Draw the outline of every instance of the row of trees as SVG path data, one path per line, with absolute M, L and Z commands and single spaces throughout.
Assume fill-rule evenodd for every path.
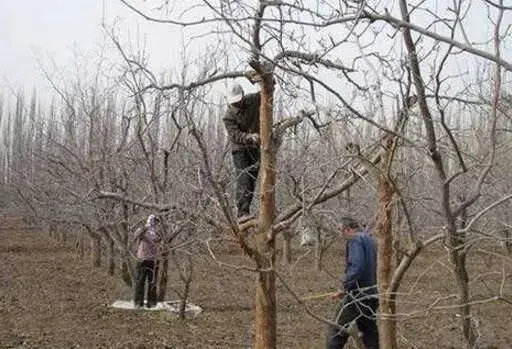
M 501 51 L 507 42 L 509 28 L 504 25 L 512 10 L 501 1 L 452 1 L 445 10 L 432 7 L 429 2 L 409 3 L 403 0 L 377 5 L 366 1 L 287 1 L 211 2 L 206 0 L 187 5 L 166 1 L 160 8 L 188 6 L 180 17 L 157 18 L 125 0 L 119 0 L 139 15 L 161 24 L 209 32 L 208 55 L 197 54 L 183 45 L 181 62 L 173 68 L 180 73 L 169 80 L 159 81 L 148 67 L 145 53 L 128 51 L 113 29 L 105 32 L 122 63 L 106 66 L 103 58 L 85 74 L 58 80 L 46 72 L 57 96 L 49 105 L 42 105 L 34 92 L 28 100 L 22 93 L 0 99 L 2 195 L 4 208 L 15 203 L 28 214 L 48 223 L 78 228 L 92 239 L 97 263 L 101 245 L 108 248 L 112 273 L 118 258 L 125 276 L 133 274 L 128 243 L 130 234 L 151 210 L 164 217 L 160 299 L 165 299 L 167 263 L 178 251 L 195 252 L 207 245 L 214 256 L 211 240 L 230 241 L 253 260 L 255 276 L 255 348 L 276 348 L 276 283 L 281 279 L 275 267 L 280 236 L 289 244 L 297 228 L 313 228 L 325 233 L 335 228 L 336 217 L 349 214 L 361 217 L 374 229 L 379 245 L 378 283 L 381 299 L 379 318 L 381 347 L 397 348 L 396 313 L 400 283 L 415 258 L 434 241 L 445 241 L 456 283 L 461 329 L 468 349 L 480 346 L 467 269 L 468 253 L 476 244 L 494 246 L 507 243 L 509 225 L 510 99 L 507 94 L 507 75 L 512 66 Z M 221 82 L 232 78 L 247 79 L 261 90 L 261 167 L 257 218 L 237 226 L 233 212 L 233 188 L 228 143 L 222 125 L 223 101 L 213 97 Z M 486 20 L 490 33 L 487 45 L 471 44 L 469 24 L 473 19 Z M 492 297 L 494 301 L 510 302 L 501 286 Z M 191 281 L 190 267 L 182 275 L 186 285 Z M 464 60 L 470 63 L 461 71 L 453 68 Z M 503 286 L 509 282 L 505 267 L 501 272 Z

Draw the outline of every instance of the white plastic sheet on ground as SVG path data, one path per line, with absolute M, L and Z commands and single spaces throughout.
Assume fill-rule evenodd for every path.
M 155 307 L 149 308 L 145 307 L 140 310 L 148 311 L 168 311 L 174 314 L 179 314 L 179 309 L 180 303 L 179 299 L 174 301 L 158 302 Z M 121 309 L 135 310 L 134 302 L 125 300 L 116 300 L 110 307 Z M 187 302 L 185 312 L 187 316 L 192 316 L 194 317 L 198 315 L 202 312 L 202 308 L 198 306 Z

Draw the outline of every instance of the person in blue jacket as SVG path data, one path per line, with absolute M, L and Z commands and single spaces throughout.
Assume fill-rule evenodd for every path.
M 348 339 L 347 329 L 351 322 L 355 320 L 359 330 L 363 335 L 362 339 L 367 349 L 379 349 L 378 338 L 378 331 L 376 321 L 376 316 L 378 305 L 376 282 L 376 244 L 367 230 L 362 229 L 357 221 L 350 217 L 341 218 L 340 235 L 346 239 L 346 256 L 345 273 L 341 280 L 341 287 L 333 296 L 340 299 L 335 311 L 333 322 L 340 326 L 329 326 L 326 339 L 326 349 L 338 349 L 343 348 Z

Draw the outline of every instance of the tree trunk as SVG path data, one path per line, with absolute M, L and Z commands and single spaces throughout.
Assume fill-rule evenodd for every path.
M 190 280 L 187 282 L 185 282 L 183 294 L 180 300 L 179 313 L 179 318 L 183 320 L 185 319 L 186 315 L 186 306 L 187 304 L 190 287 Z
M 91 249 L 91 253 L 92 263 L 93 267 L 97 268 L 101 266 L 101 240 L 99 235 L 97 236 L 91 236 L 91 245 L 92 243 Z
M 54 233 L 55 229 L 54 225 L 50 223 L 48 226 L 48 228 L 47 232 L 49 237 L 52 238 L 54 237 Z
M 109 253 L 108 260 L 108 275 L 113 276 L 114 276 L 115 270 L 115 251 L 114 240 L 109 238 L 108 241 L 108 255 Z
M 382 168 L 378 177 L 379 187 L 378 185 L 379 203 L 376 232 L 378 248 L 377 257 L 377 280 L 379 295 L 379 313 L 378 322 L 380 347 L 388 349 L 397 349 L 396 326 L 396 307 L 395 298 L 389 292 L 389 288 L 392 276 L 393 237 L 392 228 L 392 199 L 394 192 L 393 188 L 387 176 L 387 169 L 390 164 L 392 155 L 392 150 L 394 143 L 391 137 L 387 139 L 386 150 L 383 156 Z
M 469 291 L 469 279 L 466 267 L 466 254 L 455 251 L 451 251 L 451 260 L 455 267 L 454 271 L 459 291 L 459 295 L 460 313 L 463 333 L 466 340 L 468 349 L 475 349 L 475 345 L 477 340 L 477 336 L 471 322 L 471 308 L 469 304 L 470 300 Z
M 129 258 L 124 258 L 126 259 L 122 262 L 121 269 L 121 277 L 124 283 L 128 286 L 132 288 L 136 287 L 135 286 L 134 284 L 135 276 L 135 271 L 134 271 L 130 261 Z
M 512 252 L 512 240 L 510 234 L 510 228 L 509 230 L 508 228 L 503 231 L 504 239 L 503 243 L 502 245 L 504 250 L 509 254 L 511 254 Z
M 324 249 L 323 242 L 321 238 L 321 233 L 320 229 L 317 229 L 317 235 L 315 243 L 315 268 L 318 272 L 322 270 L 323 259 L 323 255 Z
M 465 254 L 460 254 L 457 250 L 459 239 L 457 233 L 457 228 L 454 214 L 451 207 L 450 184 L 447 180 L 447 176 L 441 154 L 438 149 L 434 123 L 426 98 L 426 93 L 420 67 L 414 42 L 409 28 L 403 27 L 403 33 L 404 41 L 407 51 L 412 75 L 418 98 L 419 107 L 425 129 L 429 156 L 433 163 L 436 171 L 439 182 L 441 200 L 440 201 L 442 211 L 446 221 L 446 227 L 450 252 L 450 259 L 453 266 L 459 293 L 459 302 L 462 328 L 466 343 L 467 349 L 473 349 L 475 344 L 476 336 L 471 325 L 471 309 L 469 304 L 468 277 L 465 262 Z M 400 0 L 399 4 L 402 18 L 406 22 L 410 22 L 408 7 L 406 0 Z
M 277 319 L 276 304 L 275 283 L 276 279 L 275 272 L 272 268 L 273 261 L 263 257 L 258 264 L 259 271 L 256 284 L 256 298 L 255 311 L 256 315 L 255 328 L 255 349 L 276 349 L 276 335 L 277 327 L 276 323 Z
M 255 305 L 255 349 L 276 349 L 276 340 L 277 322 L 275 285 L 276 277 L 274 269 L 276 253 L 275 244 L 275 238 L 272 228 L 276 213 L 275 201 L 276 165 L 275 167 L 276 151 L 272 133 L 273 119 L 273 102 L 274 80 L 271 72 L 264 72 L 260 71 L 262 80 L 260 84 L 261 101 L 260 110 L 261 165 L 260 176 L 261 180 L 260 191 L 259 225 L 256 240 L 257 248 L 256 263 L 259 269 L 256 286 Z
M 161 252 L 161 256 L 159 272 L 158 287 L 158 294 L 157 299 L 160 303 L 161 302 L 165 301 L 168 279 L 169 251 L 166 250 Z
M 282 260 L 283 264 L 290 264 L 292 260 L 292 251 L 291 242 L 292 238 L 291 234 L 287 231 L 283 233 L 283 255 Z
M 402 242 L 403 236 L 400 232 L 402 221 L 404 216 L 400 212 L 398 202 L 395 207 L 397 215 L 396 221 L 396 228 L 392 231 L 393 235 L 393 251 L 395 258 L 395 269 L 399 266 L 404 256 L 404 251 L 406 244 Z
M 80 230 L 79 243 L 78 241 L 79 247 L 78 245 L 79 251 L 79 256 L 81 260 L 83 260 L 85 256 L 85 235 L 82 230 L 81 232 Z

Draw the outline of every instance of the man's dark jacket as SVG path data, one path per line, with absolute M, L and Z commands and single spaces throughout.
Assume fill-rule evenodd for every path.
M 367 294 L 376 294 L 376 245 L 371 236 L 365 231 L 360 231 L 353 238 L 347 241 L 346 246 L 346 259 L 345 274 L 342 280 L 342 284 L 343 288 L 346 292 L 355 291 L 359 289 L 364 289 L 363 292 Z
M 256 147 L 256 145 L 246 138 L 250 133 L 259 133 L 259 120 L 260 94 L 258 93 L 245 95 L 243 99 L 243 104 L 241 109 L 230 104 L 223 120 L 231 143 L 231 150 L 234 151 L 240 150 L 246 148 Z

